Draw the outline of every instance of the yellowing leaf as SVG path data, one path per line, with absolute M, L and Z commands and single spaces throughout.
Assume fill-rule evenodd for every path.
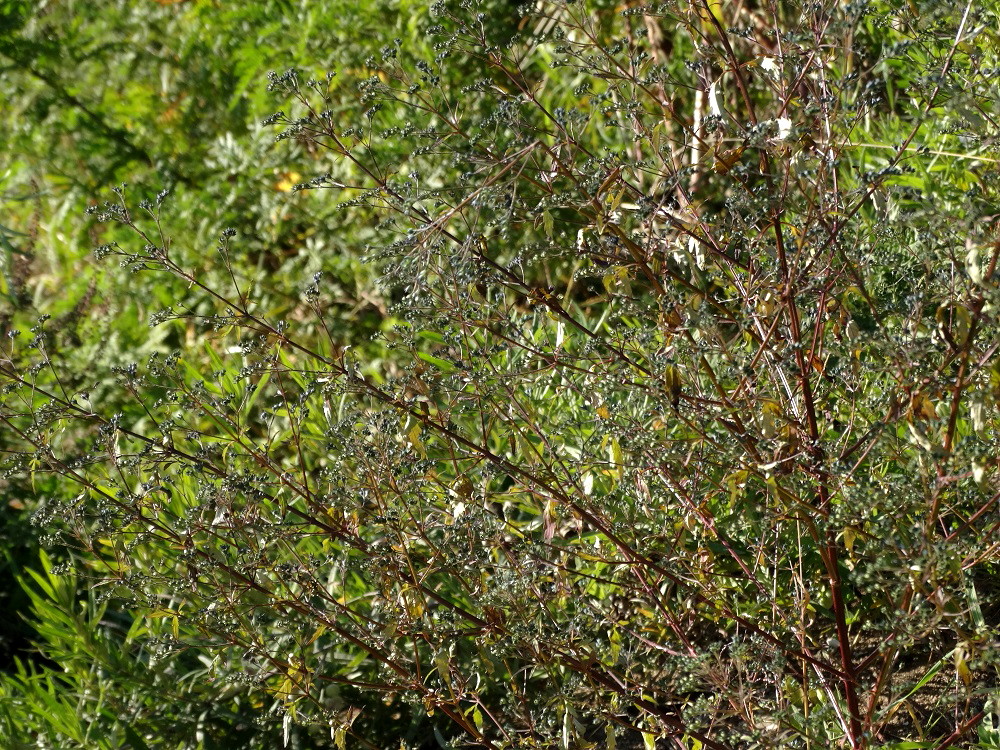
M 921 391 L 912 396 L 909 409 L 911 419 L 922 420 L 930 420 L 936 418 L 937 414 L 934 405 L 931 400 L 925 392 Z
M 779 432 L 779 418 L 782 414 L 781 407 L 777 402 L 768 400 L 763 402 L 761 417 L 761 436 L 766 439 L 770 439 L 776 437 Z
M 972 681 L 972 672 L 968 665 L 967 660 L 969 656 L 969 645 L 963 641 L 954 649 L 954 655 L 956 670 L 959 677 L 966 686 L 970 685 Z
M 623 458 L 623 454 L 619 440 L 616 438 L 612 438 L 611 443 L 611 457 L 613 462 L 616 467 L 622 467 L 624 459 Z
M 463 474 L 454 481 L 452 488 L 458 497 L 462 499 L 469 499 L 474 494 L 474 487 L 468 476 Z
M 314 632 L 310 638 L 308 642 L 309 646 L 313 643 L 319 638 L 326 632 L 326 626 L 321 624 Z
M 450 685 L 451 681 L 450 676 L 450 661 L 448 652 L 442 649 L 435 654 L 434 660 L 438 673 L 442 680 L 446 685 Z
M 665 369 L 664 374 L 664 386 L 671 399 L 671 404 L 675 411 L 678 409 L 681 392 L 681 380 L 679 371 L 677 367 L 669 364 Z
M 414 618 L 418 618 L 422 616 L 425 610 L 424 602 L 420 593 L 417 589 L 407 585 L 400 592 L 399 599 L 409 615 Z
M 854 528 L 848 526 L 844 529 L 843 533 L 844 545 L 849 554 L 853 554 L 853 549 L 854 543 L 857 537 L 857 534 Z
M 419 454 L 423 458 L 427 457 L 426 449 L 420 438 L 422 427 L 420 423 L 415 423 L 407 433 L 407 437 L 411 445 Z
M 620 266 L 613 269 L 608 273 L 603 276 L 602 282 L 606 292 L 611 294 L 620 289 L 627 291 L 626 285 L 629 279 L 629 271 L 625 266 Z
M 742 145 L 735 148 L 723 150 L 717 146 L 715 156 L 715 162 L 712 170 L 719 174 L 725 175 L 739 162 L 746 148 Z

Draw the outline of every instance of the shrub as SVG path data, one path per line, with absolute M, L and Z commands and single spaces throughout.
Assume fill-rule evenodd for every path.
M 98 600 L 96 588 L 79 598 L 77 577 L 57 567 L 43 552 L 37 570 L 17 578 L 31 603 L 29 621 L 37 637 L 36 648 L 47 663 L 16 659 L 13 673 L 0 673 L 0 734 L 8 748 L 48 747 L 110 750 L 123 747 L 145 750 L 150 747 L 251 748 L 273 747 L 278 733 L 262 731 L 257 719 L 266 712 L 250 687 L 230 678 L 217 662 L 191 651 L 168 656 L 155 649 L 155 637 L 162 633 L 183 634 L 181 622 L 164 610 L 133 620 Z
M 188 296 L 151 320 L 166 331 L 194 330 L 198 344 L 116 368 L 110 391 L 133 402 L 127 419 L 80 394 L 40 325 L 30 343 L 12 339 L 3 419 L 10 435 L 33 448 L 10 459 L 9 472 L 53 472 L 83 488 L 73 502 L 49 502 L 43 521 L 60 521 L 107 575 L 106 591 L 133 609 L 180 618 L 281 705 L 287 722 L 328 728 L 334 745 L 431 741 L 499 748 L 671 743 L 677 747 L 938 747 L 998 744 L 991 713 L 996 671 L 996 407 L 997 393 L 995 101 L 988 81 L 998 66 L 994 11 L 969 5 L 665 3 L 657 6 L 541 3 L 512 41 L 492 30 L 487 5 L 438 3 L 428 59 L 391 44 L 359 71 L 309 80 L 295 70 L 272 77 L 271 88 L 287 101 L 269 121 L 286 140 L 335 158 L 298 187 L 339 195 L 344 241 L 365 244 L 396 323 L 380 332 L 377 359 L 346 346 L 348 335 L 327 323 L 334 300 L 321 273 L 278 290 L 241 257 L 241 235 L 222 230 L 209 276 L 162 227 L 170 202 L 135 200 L 122 188 L 95 213 L 108 237 L 98 253 L 137 273 L 171 278 Z M 187 645 L 167 632 L 157 643 L 168 649 Z

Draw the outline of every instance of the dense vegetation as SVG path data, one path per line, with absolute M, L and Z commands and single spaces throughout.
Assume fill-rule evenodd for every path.
M 100 748 L 439 747 L 1000 748 L 997 405 L 1000 394 L 998 303 L 998 11 L 991 4 L 923 2 L 557 2 L 323 3 L 107 2 L 1 0 L 0 57 L 9 104 L 4 116 L 0 391 L 8 605 L 27 616 L 3 630 L 0 732 L 5 747 Z

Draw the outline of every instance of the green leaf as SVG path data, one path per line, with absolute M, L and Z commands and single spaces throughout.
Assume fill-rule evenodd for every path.
M 453 373 L 458 369 L 455 365 L 448 361 L 432 355 L 422 352 L 418 352 L 417 355 L 420 359 L 428 363 L 447 374 Z

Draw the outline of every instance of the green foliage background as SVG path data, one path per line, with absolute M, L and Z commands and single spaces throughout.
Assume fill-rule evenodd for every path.
M 112 186 L 127 180 L 175 194 L 168 229 L 183 237 L 186 256 L 212 278 L 221 273 L 218 261 L 204 254 L 222 225 L 239 228 L 247 273 L 270 280 L 260 290 L 272 314 L 283 316 L 297 304 L 297 288 L 323 270 L 334 287 L 328 323 L 378 357 L 368 340 L 386 321 L 385 307 L 355 246 L 344 244 L 341 218 L 328 203 L 289 193 L 299 174 L 311 171 L 316 155 L 301 148 L 276 149 L 257 123 L 275 107 L 266 89 L 266 72 L 291 66 L 358 67 L 386 38 L 415 36 L 422 15 L 406 6 L 274 2 L 228 5 L 211 2 L 122 2 L 8 2 L 1 9 L 0 56 L 4 82 L 4 147 L 0 153 L 2 316 L 5 331 L 34 326 L 39 315 L 51 316 L 52 343 L 74 374 L 71 386 L 86 391 L 89 402 L 130 415 L 134 409 L 117 390 L 108 369 L 198 341 L 199 330 L 149 328 L 149 315 L 184 298 L 185 286 L 97 268 L 90 259 L 97 235 L 80 215 Z M 143 638 L 180 627 L 177 620 L 141 622 L 117 605 L 114 618 L 103 617 L 107 604 L 96 605 L 85 556 L 52 550 L 63 571 L 80 570 L 85 584 L 74 589 L 75 576 L 46 588 L 28 574 L 51 574 L 50 561 L 39 566 L 38 543 L 49 544 L 47 526 L 28 523 L 52 499 L 74 490 L 38 475 L 29 483 L 11 477 L 4 492 L 5 604 L 16 616 L 5 619 L 2 636 L 5 666 L 3 738 L 6 747 L 48 741 L 59 747 L 142 747 L 141 736 L 175 747 L 273 747 L 283 730 L 267 727 L 270 705 L 232 677 L 210 675 L 211 651 L 157 661 Z M 205 301 L 188 298 L 192 310 Z
M 6 145 L 0 155 L 3 364 L 4 531 L 11 607 L 28 615 L 3 633 L 8 654 L 0 683 L 0 734 L 10 747 L 453 747 L 591 747 L 633 742 L 674 747 L 996 747 L 996 438 L 998 389 L 996 260 L 998 15 L 991 5 L 912 2 L 728 4 L 438 3 L 7 2 L 0 4 Z

